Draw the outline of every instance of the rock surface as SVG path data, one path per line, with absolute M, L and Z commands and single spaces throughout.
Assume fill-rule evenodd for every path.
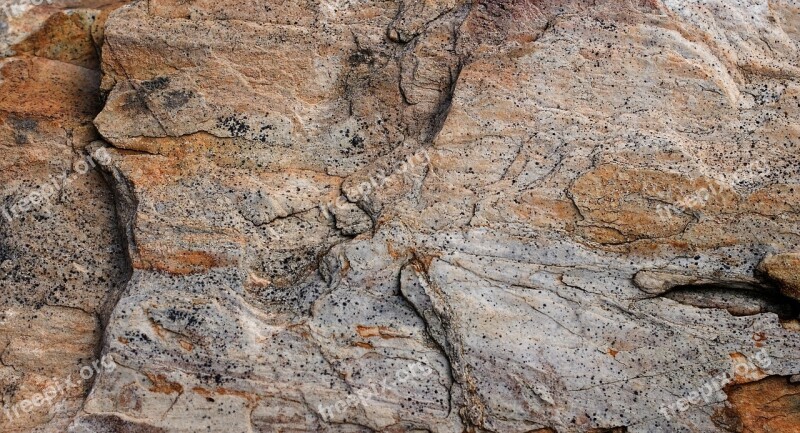
M 766 257 L 759 266 L 759 270 L 764 273 L 766 277 L 774 281 L 785 295 L 796 300 L 800 300 L 800 253 L 785 253 Z
M 0 59 L 0 234 L 0 383 L 3 411 L 0 417 L 0 432 L 65 432 L 82 405 L 93 381 L 80 378 L 80 369 L 94 361 L 101 350 L 103 328 L 130 273 L 124 254 L 124 239 L 117 228 L 113 196 L 98 170 L 96 162 L 83 149 L 99 137 L 91 121 L 103 106 L 99 91 L 101 74 L 94 36 L 94 26 L 104 11 L 100 9 L 83 9 L 60 12 L 54 3 L 52 10 L 18 17 L 17 21 L 40 19 L 41 25 L 21 42 L 12 46 L 16 55 Z M 47 405 L 40 401 L 47 389 L 58 395 L 50 395 Z
M 3 404 L 12 408 L 104 355 L 115 363 L 28 415 L 0 420 L 2 431 L 95 432 L 750 432 L 800 431 L 800 342 L 797 256 L 800 246 L 800 8 L 795 0 L 715 1 L 366 0 L 231 2 L 143 0 L 124 5 L 86 1 L 30 8 L 6 26 L 7 57 L 0 61 L 0 143 L 3 204 L 12 215 L 0 223 L 0 314 Z M 71 173 L 44 206 L 20 203 L 54 174 Z

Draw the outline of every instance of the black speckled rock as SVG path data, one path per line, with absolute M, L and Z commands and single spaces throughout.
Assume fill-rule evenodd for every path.
M 244 2 L 152 0 L 134 2 L 82 28 L 69 19 L 73 40 L 86 33 L 100 48 L 102 73 L 82 72 L 57 98 L 29 83 L 63 83 L 56 71 L 32 81 L 52 62 L 87 65 L 75 52 L 31 49 L 1 63 L 7 77 L 38 95 L 37 100 L 0 96 L 15 114 L 5 115 L 3 152 L 14 156 L 46 138 L 55 144 L 65 131 L 40 119 L 80 112 L 82 125 L 95 118 L 77 149 L 94 155 L 108 186 L 91 174 L 98 187 L 69 203 L 91 208 L 93 230 L 81 234 L 94 243 L 92 272 L 117 261 L 122 248 L 128 260 L 102 274 L 110 287 L 131 273 L 122 293 L 87 283 L 66 291 L 62 303 L 98 300 L 81 311 L 98 318 L 86 347 L 114 358 L 116 368 L 100 372 L 68 427 L 69 432 L 537 432 L 772 432 L 800 430 L 794 402 L 800 391 L 788 378 L 800 372 L 800 305 L 793 293 L 800 240 L 800 10 L 793 1 L 418 1 L 336 0 Z M 47 276 L 16 272 L 21 244 L 41 249 L 49 243 L 27 218 L 14 223 L 19 234 L 0 238 L 0 271 L 16 284 L 1 301 L 31 307 L 30 293 L 51 284 Z M 79 105 L 85 87 L 103 98 Z M 68 313 L 43 306 L 54 320 L 66 320 Z M 27 173 L 19 159 L 7 158 L 10 170 Z M 57 245 L 48 249 L 69 258 L 73 249 Z M 0 327 L 39 322 L 0 319 Z M 113 193 L 117 231 L 109 228 Z M 47 258 L 47 268 L 71 263 Z M 53 424 L 42 424 L 39 431 L 61 431 Z M 36 358 L 18 362 L 32 369 Z

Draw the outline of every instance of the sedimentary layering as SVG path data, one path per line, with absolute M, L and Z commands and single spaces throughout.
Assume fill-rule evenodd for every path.
M 144 0 L 131 3 L 80 1 L 27 5 L 0 25 L 0 200 L 0 385 L 6 410 L 0 430 L 11 432 L 499 432 L 800 432 L 800 57 L 800 4 L 795 0 L 620 1 L 472 0 L 362 0 L 212 1 Z M 72 374 L 75 384 L 48 401 L 36 401 L 36 395 Z M 85 379 L 76 374 L 104 356 L 115 364 Z

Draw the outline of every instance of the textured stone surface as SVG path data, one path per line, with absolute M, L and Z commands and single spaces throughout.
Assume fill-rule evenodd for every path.
M 67 12 L 49 12 L 46 22 L 14 48 L 15 55 L 0 60 L 0 202 L 3 206 L 0 224 L 0 387 L 4 411 L 0 420 L 0 430 L 4 432 L 64 432 L 80 408 L 92 383 L 79 378 L 80 367 L 93 363 L 100 351 L 103 327 L 130 272 L 124 258 L 123 239 L 117 228 L 112 194 L 84 147 L 99 138 L 91 122 L 102 106 L 99 90 L 101 73 L 91 28 L 102 11 L 98 9 L 83 9 Z M 19 404 L 33 399 L 49 387 L 61 384 L 71 378 L 75 385 L 62 392 L 49 404 L 43 404 L 26 413 Z
M 41 353 L 23 354 L 33 334 L 73 357 L 112 355 L 118 367 L 103 372 L 52 419 L 29 419 L 14 428 L 77 432 L 369 432 L 790 432 L 798 429 L 797 387 L 789 378 L 800 373 L 800 330 L 796 258 L 800 251 L 800 5 L 795 1 L 378 1 L 373 0 L 245 2 L 150 0 L 73 12 L 52 12 L 32 34 L 14 33 L 14 55 L 3 60 L 0 104 L 5 197 L 17 197 L 64 162 L 92 153 L 106 180 L 92 170 L 47 219 L 32 212 L 2 227 L 4 335 L 4 383 L 17 384 L 38 373 L 67 370 Z M 85 245 L 62 244 L 42 232 L 79 234 Z M 21 385 L 6 385 L 7 402 L 25 398 Z M 60 332 L 43 330 L 45 323 L 62 323 Z M 23 269 L 44 266 L 35 276 Z M 70 348 L 57 347 L 72 335 Z
M 790 383 L 786 378 L 776 377 L 766 379 L 742 385 L 733 386 L 725 392 L 729 395 L 730 406 L 715 414 L 721 425 L 727 425 L 734 431 L 762 432 L 795 431 L 800 423 L 797 409 L 800 404 L 798 396 L 798 389 L 799 385 Z
M 796 300 L 800 300 L 800 253 L 786 253 L 767 257 L 761 263 L 759 269 L 770 279 L 777 283 L 782 292 L 786 295 Z

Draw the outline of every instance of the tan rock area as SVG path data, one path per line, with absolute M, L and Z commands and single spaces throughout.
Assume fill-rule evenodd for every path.
M 83 149 L 99 136 L 91 122 L 103 105 L 99 92 L 101 74 L 93 29 L 103 9 L 55 10 L 12 17 L 13 22 L 40 20 L 41 24 L 18 44 L 13 44 L 14 55 L 0 60 L 0 205 L 0 340 L 0 386 L 3 410 L 0 420 L 0 432 L 65 432 L 81 408 L 96 373 L 81 375 L 81 368 L 92 364 L 101 353 L 103 329 L 130 272 L 124 256 L 124 239 L 117 227 L 113 197 L 90 154 Z
M 5 0 L 0 9 L 0 400 L 0 432 L 85 433 L 425 432 L 436 433 L 800 432 L 800 4 L 795 0 L 273 0 L 216 2 L 207 0 Z

